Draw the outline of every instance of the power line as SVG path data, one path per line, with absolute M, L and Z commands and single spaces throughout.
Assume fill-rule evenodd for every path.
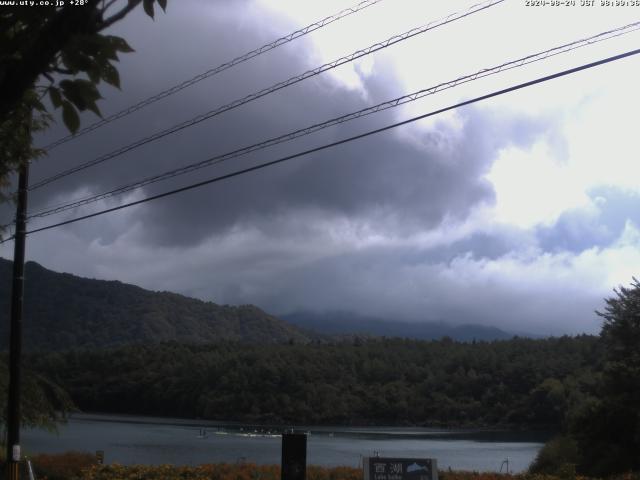
M 428 31 L 466 17 L 505 1 L 506 0 L 489 0 L 472 6 L 465 11 L 451 14 L 444 18 L 393 36 L 385 40 L 298 75 L 251 94 L 186 121 L 163 130 L 106 154 L 39 181 L 32 185 L 29 189 L 34 190 L 59 179 L 114 158 L 149 143 L 192 126 L 228 111 L 282 89 L 290 86 L 374 52 L 380 50 Z
M 356 5 L 342 10 L 335 14 L 324 18 L 305 27 L 235 58 L 229 61 L 169 88 L 105 118 L 83 128 L 74 134 L 67 135 L 45 146 L 45 150 L 50 151 L 56 147 L 123 117 L 127 116 L 143 108 L 217 74 L 292 41 L 339 20 L 365 9 L 382 1 L 383 0 L 364 0 Z
M 36 233 L 102 215 L 108 213 L 180 193 L 268 167 L 290 160 L 370 136 L 448 111 L 505 94 L 568 75 L 635 55 L 640 54 L 640 48 L 627 52 L 549 75 L 490 93 L 399 122 L 337 141 L 264 163 L 219 176 L 139 200 L 72 219 L 31 230 L 27 234 Z
M 611 39 L 638 30 L 640 26 L 640 21 L 559 46 L 504 63 L 498 66 L 483 69 L 471 74 L 399 97 L 364 109 L 344 115 L 245 147 L 156 175 L 95 195 L 89 196 L 73 201 L 62 202 L 35 213 L 30 214 L 28 218 L 40 218 L 55 214 L 128 192 L 142 187 L 213 165 L 304 136 L 314 133 L 323 129 L 405 104 L 450 88 L 482 78 L 539 61 L 589 45 Z
M 10 241 L 14 239 L 15 237 L 15 235 L 13 234 L 8 237 L 4 239 L 0 240 L 0 244 L 2 244 Z

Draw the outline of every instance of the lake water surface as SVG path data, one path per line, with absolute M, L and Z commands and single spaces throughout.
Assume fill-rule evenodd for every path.
M 226 424 L 204 421 L 143 417 L 100 415 L 74 415 L 67 424 L 60 427 L 57 434 L 39 430 L 27 430 L 22 432 L 22 445 L 28 454 L 62 452 L 72 450 L 94 452 L 102 449 L 105 453 L 105 463 L 194 465 L 204 463 L 244 461 L 261 464 L 280 464 L 281 436 L 266 433 L 266 429 L 237 424 Z M 510 471 L 519 472 L 527 468 L 544 442 L 546 436 L 526 433 L 462 431 L 451 431 L 417 428 L 380 427 L 362 428 L 328 427 L 302 427 L 295 430 L 309 431 L 307 450 L 309 464 L 328 466 L 360 466 L 361 456 L 372 456 L 377 452 L 380 456 L 436 458 L 440 469 L 452 468 L 460 470 L 499 471 L 504 461 L 508 459 Z

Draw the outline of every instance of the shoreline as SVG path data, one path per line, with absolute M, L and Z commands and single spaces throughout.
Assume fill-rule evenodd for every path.
M 529 434 L 533 433 L 549 438 L 557 433 L 554 429 L 541 427 L 536 428 L 523 425 L 495 425 L 491 426 L 457 425 L 450 426 L 442 425 L 373 424 L 368 423 L 351 425 L 341 424 L 316 424 L 278 423 L 262 422 L 171 417 L 165 417 L 152 415 L 100 412 L 76 412 L 69 415 L 68 419 L 102 422 L 111 422 L 137 424 L 152 424 L 177 426 L 223 428 L 231 429 L 248 427 L 272 430 L 290 430 L 317 433 L 343 432 L 353 434 L 358 434 L 360 430 L 369 434 L 393 435 L 392 430 L 402 429 L 406 435 L 413 431 L 417 434 L 430 435 L 447 435 L 504 434 L 518 435 L 524 433 Z
M 173 428 L 196 432 L 199 436 L 203 429 L 208 437 L 258 437 L 281 438 L 283 432 L 307 433 L 311 439 L 330 438 L 363 442 L 428 441 L 469 441 L 488 444 L 495 443 L 522 444 L 544 444 L 554 436 L 555 432 L 536 430 L 513 430 L 497 428 L 438 428 L 426 427 L 386 426 L 358 427 L 334 425 L 290 425 L 256 424 L 236 422 L 223 422 L 210 420 L 116 414 L 78 412 L 68 417 L 68 422 L 58 425 L 58 435 L 67 428 L 88 427 L 102 428 L 99 424 L 118 429 L 118 425 L 129 428 Z M 31 429 L 36 433 L 40 429 Z

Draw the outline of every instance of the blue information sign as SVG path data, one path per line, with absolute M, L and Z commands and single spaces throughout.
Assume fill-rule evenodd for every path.
M 364 480 L 437 480 L 437 464 L 436 459 L 407 458 L 364 457 Z

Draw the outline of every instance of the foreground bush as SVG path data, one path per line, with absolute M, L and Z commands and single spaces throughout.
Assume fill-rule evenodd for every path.
M 280 480 L 280 467 L 276 465 L 234 464 L 209 464 L 195 467 L 186 467 L 165 465 L 161 466 L 125 466 L 115 465 L 93 466 L 82 475 L 78 480 Z M 439 475 L 439 480 L 569 480 L 562 471 L 560 476 L 541 474 L 530 474 L 526 473 L 512 475 L 506 474 L 451 471 L 441 471 Z M 310 465 L 307 469 L 307 480 L 362 480 L 363 474 L 361 468 L 345 467 L 337 467 L 329 468 Z M 628 474 L 608 477 L 608 480 L 640 480 L 640 473 Z M 587 477 L 575 476 L 570 480 L 595 480 Z
M 578 448 L 576 442 L 571 438 L 564 436 L 559 436 L 546 443 L 538 453 L 535 459 L 529 468 L 529 472 L 535 474 L 548 474 L 557 476 L 562 478 L 575 477 L 575 466 L 578 462 Z
M 159 466 L 125 466 L 115 465 L 95 466 L 85 471 L 82 476 L 82 480 L 170 480 L 174 479 L 191 480 L 280 480 L 280 467 L 276 465 L 232 464 L 208 464 L 194 467 L 165 465 Z M 346 467 L 327 468 L 310 465 L 307 469 L 307 480 L 362 480 L 362 469 Z
M 350 467 L 337 467 L 329 468 L 317 466 L 308 466 L 306 478 L 308 480 L 362 480 L 363 476 L 362 469 Z
M 50 455 L 41 454 L 31 458 L 38 480 L 280 480 L 280 465 L 232 464 L 208 464 L 196 466 L 177 466 L 169 465 L 151 466 L 137 465 L 133 466 L 111 465 L 97 465 L 95 456 L 89 453 L 69 452 L 64 454 Z M 555 475 L 535 473 L 514 474 L 484 473 L 460 471 L 439 471 L 439 480 L 595 480 L 587 477 L 577 476 L 572 472 L 561 470 Z M 361 468 L 307 466 L 307 480 L 362 480 L 363 473 Z M 640 472 L 607 477 L 607 480 L 640 480 Z
M 37 479 L 58 480 L 69 480 L 82 478 L 82 472 L 97 464 L 96 456 L 85 452 L 72 452 L 74 451 L 60 454 L 39 454 L 30 458 Z
M 170 465 L 150 466 L 129 466 L 113 465 L 95 466 L 84 472 L 81 480 L 171 480 L 175 479 L 188 480 L 280 480 L 280 467 L 275 465 L 263 466 L 257 466 L 253 464 L 208 464 L 193 467 L 189 466 L 174 466 Z
M 488 472 L 478 473 L 480 472 L 460 471 L 441 471 L 438 476 L 439 480 L 513 480 L 520 479 L 520 475 L 514 475 Z
M 590 477 L 575 475 L 575 472 L 569 472 L 564 468 L 560 468 L 560 472 L 556 475 L 535 473 L 505 474 L 486 472 L 450 471 L 440 471 L 438 476 L 439 480 L 604 480 L 600 478 Z M 623 475 L 615 475 L 604 477 L 607 480 L 640 480 L 640 472 L 632 473 L 621 474 Z

